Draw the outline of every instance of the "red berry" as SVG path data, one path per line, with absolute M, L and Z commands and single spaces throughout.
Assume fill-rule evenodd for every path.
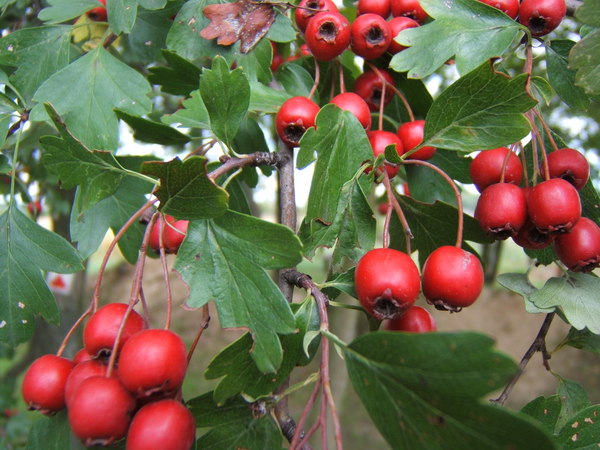
M 72 369 L 67 379 L 65 387 L 65 400 L 67 407 L 73 399 L 76 392 L 83 381 L 93 376 L 106 376 L 108 365 L 102 359 L 91 359 L 78 364 Z
M 423 267 L 422 282 L 423 292 L 427 300 L 438 309 L 457 311 L 474 303 L 480 294 L 483 287 L 484 275 L 482 266 L 479 260 L 475 255 L 460 248 L 452 246 L 443 246 L 433 251 L 427 259 Z
M 579 219 L 581 215 L 581 204 L 578 192 L 570 183 L 561 178 L 555 178 L 541 182 L 532 188 L 528 198 L 528 213 L 531 220 L 538 229 L 543 233 L 557 234 L 569 232 Z
M 84 329 L 83 336 L 84 347 L 90 355 L 97 356 L 100 354 L 108 355 L 112 350 L 119 329 L 128 305 L 123 303 L 110 303 L 97 310 L 88 321 Z M 120 349 L 130 336 L 146 328 L 145 321 L 136 311 L 132 310 L 129 314 L 122 332 L 118 348 Z
M 378 212 L 383 215 L 386 215 L 388 211 L 389 207 L 389 205 L 386 200 L 377 205 Z
M 559 26 L 566 14 L 566 5 L 565 0 L 522 0 L 519 7 L 519 22 L 530 29 L 533 36 L 542 36 L 547 34 Z
M 400 316 L 396 318 L 388 320 L 384 322 L 384 330 L 393 331 L 400 331 L 416 333 L 432 332 L 437 330 L 437 325 L 432 315 L 424 308 L 417 306 L 413 306 L 408 309 Z
M 480 0 L 481 2 L 493 7 L 503 12 L 513 19 L 517 19 L 516 18 L 519 12 L 519 0 Z
M 105 22 L 107 21 L 107 11 L 105 7 L 106 3 L 106 0 L 97 0 L 104 6 L 100 6 L 92 9 L 86 13 L 89 18 L 94 21 L 98 21 Z
M 119 359 L 119 378 L 124 386 L 138 397 L 147 397 L 158 393 L 168 395 L 176 393 L 183 383 L 187 367 L 187 353 L 185 344 L 179 336 L 171 331 L 163 329 L 146 329 L 132 336 L 123 346 Z
M 309 128 L 315 126 L 315 118 L 320 109 L 318 105 L 307 97 L 297 96 L 289 99 L 284 102 L 280 108 L 276 116 L 276 126 L 277 132 L 281 140 L 287 145 L 291 147 L 297 146 L 305 131 Z
M 590 166 L 585 156 L 575 149 L 567 148 L 563 148 L 550 153 L 547 157 L 550 178 L 563 178 L 574 186 L 577 190 L 581 190 L 588 181 L 590 172 Z
M 366 101 L 371 111 L 378 111 L 381 103 L 383 92 L 383 87 L 384 81 L 392 85 L 394 84 L 394 78 L 386 71 L 379 68 L 379 72 L 383 78 L 383 79 L 374 71 L 367 71 L 362 74 L 355 80 L 354 91 Z M 386 89 L 386 94 L 384 100 L 384 105 L 386 105 L 393 99 L 393 94 L 390 89 Z
M 416 120 L 411 122 L 407 122 L 403 124 L 398 128 L 397 133 L 404 145 L 405 153 L 420 145 L 423 140 L 425 121 L 423 120 Z M 433 157 L 436 152 L 436 148 L 429 146 L 425 146 L 411 154 L 407 158 L 421 160 L 427 160 Z
M 338 12 L 338 9 L 334 2 L 330 0 L 301 0 L 298 4 L 299 8 L 296 8 L 294 12 L 296 23 L 300 31 L 304 32 L 310 19 L 316 15 L 320 11 Z M 311 9 L 304 9 L 309 8 Z
M 428 16 L 426 12 L 422 8 L 418 0 L 391 0 L 391 12 L 394 17 L 402 16 L 411 18 L 421 24 Z
M 136 413 L 132 421 L 127 435 L 126 450 L 188 450 L 192 448 L 195 442 L 196 423 L 191 413 L 186 407 L 176 400 L 166 399 L 145 405 Z
M 162 237 L 164 249 L 166 253 L 176 254 L 186 235 L 189 221 L 185 220 L 175 220 L 171 215 L 160 215 L 153 225 L 149 239 L 149 246 L 158 253 L 160 246 L 160 228 L 162 225 Z
M 90 360 L 92 359 L 92 355 L 91 355 L 83 348 L 77 352 L 73 358 L 73 362 L 76 364 L 79 364 L 85 361 Z
M 388 131 L 377 130 L 368 132 L 367 136 L 371 145 L 374 156 L 376 159 L 380 154 L 384 154 L 387 146 L 396 145 L 396 151 L 399 155 L 403 155 L 403 146 L 401 141 L 397 135 Z M 399 169 L 398 167 L 384 164 L 386 172 L 391 179 L 396 175 Z
M 318 12 L 308 23 L 305 31 L 306 43 L 315 59 L 319 61 L 330 61 L 343 53 L 350 43 L 350 25 L 347 19 L 337 11 L 331 12 Z
M 570 270 L 578 272 L 589 272 L 596 268 L 600 265 L 600 228 L 595 222 L 590 219 L 582 216 L 577 222 L 570 232 L 557 236 L 554 242 L 554 248 L 556 253 L 559 258 Z
M 395 39 L 400 32 L 406 29 L 411 28 L 418 27 L 419 23 L 412 19 L 408 17 L 393 17 L 388 23 L 392 37 L 392 40 L 388 49 L 389 53 L 395 54 L 407 48 L 404 46 L 396 42 Z
M 355 272 L 355 287 L 358 298 L 365 310 L 379 320 L 393 318 L 401 314 L 414 304 L 420 290 L 420 281 L 418 268 L 411 258 L 405 253 L 390 248 L 377 248 L 366 253 L 357 264 Z
M 357 118 L 363 127 L 368 130 L 371 125 L 371 116 L 369 108 L 366 102 L 358 94 L 351 92 L 348 92 L 339 94 L 332 99 L 331 103 L 335 104 L 342 109 L 349 111 Z
M 68 359 L 51 354 L 47 354 L 40 357 L 35 360 L 28 369 L 24 377 L 22 387 L 22 396 L 29 409 L 36 410 L 48 415 L 61 410 L 65 407 L 65 386 L 69 375 L 76 363 Z
M 388 17 L 391 9 L 390 0 L 358 0 L 357 7 L 357 11 L 358 15 L 370 13 L 376 14 L 384 18 Z
M 512 183 L 518 185 L 521 181 L 523 170 L 519 157 L 506 147 L 501 147 L 495 149 L 480 151 L 470 164 L 470 176 L 478 191 L 481 192 L 487 187 L 493 184 L 501 182 L 502 173 L 504 166 L 504 183 Z M 508 160 L 506 159 L 508 154 Z
M 515 185 L 506 183 L 497 183 L 486 188 L 482 193 L 478 199 L 474 215 L 484 231 L 495 239 L 502 240 L 515 235 L 525 224 L 527 217 L 527 200 L 525 194 L 521 188 Z
M 82 382 L 69 405 L 68 412 L 69 423 L 73 432 L 86 446 L 99 445 L 109 445 L 125 436 L 127 432 L 136 404 L 134 399 L 116 378 L 111 378 L 96 376 L 87 379 Z
M 555 235 L 541 233 L 529 219 L 528 219 L 515 236 L 512 236 L 513 241 L 522 248 L 533 249 L 542 249 L 547 247 L 554 241 Z
M 352 24 L 351 29 L 351 49 L 357 55 L 367 60 L 376 59 L 385 53 L 393 39 L 387 22 L 380 16 L 376 14 L 368 13 L 357 17 Z
M 33 217 L 37 217 L 41 214 L 42 210 L 42 205 L 40 200 L 35 200 L 37 201 L 30 202 L 28 203 L 27 207 L 29 214 L 33 216 Z

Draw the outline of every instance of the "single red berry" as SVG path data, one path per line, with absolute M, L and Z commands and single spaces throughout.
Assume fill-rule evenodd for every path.
M 386 215 L 388 211 L 389 207 L 389 205 L 386 200 L 377 205 L 378 212 L 383 215 Z
M 370 13 L 376 14 L 386 19 L 389 16 L 391 7 L 390 0 L 358 0 L 357 7 L 357 11 L 358 15 Z
M 585 156 L 577 150 L 570 148 L 563 148 L 548 154 L 547 159 L 550 178 L 563 178 L 574 186 L 577 190 L 581 190 L 588 181 L 590 172 L 590 166 Z
M 388 49 L 389 53 L 395 54 L 407 48 L 395 41 L 395 39 L 401 31 L 411 28 L 418 27 L 419 23 L 412 19 L 408 17 L 393 17 L 388 23 L 392 37 L 392 40 Z
M 519 7 L 519 22 L 530 29 L 533 36 L 542 36 L 549 33 L 559 26 L 566 14 L 566 5 L 565 0 L 522 0 Z
M 480 0 L 481 2 L 493 7 L 503 12 L 513 19 L 517 19 L 516 18 L 519 12 L 519 0 Z
M 99 359 L 91 359 L 77 364 L 71 371 L 67 379 L 65 387 L 65 400 L 67 407 L 68 407 L 73 399 L 75 394 L 82 382 L 88 378 L 95 376 L 100 376 L 102 377 L 106 375 L 108 367 L 105 360 Z
M 524 225 L 527 218 L 527 201 L 526 196 L 522 189 L 515 185 L 507 183 L 497 183 L 487 187 L 481 194 L 477 202 L 474 216 L 478 221 L 485 232 L 495 239 L 502 240 L 512 236 L 515 236 Z
M 377 248 L 366 253 L 358 262 L 355 272 L 355 287 L 358 298 L 365 310 L 379 320 L 393 318 L 401 314 L 414 304 L 420 290 L 420 280 L 418 268 L 409 255 L 394 249 L 386 248 Z
M 600 266 L 600 227 L 592 220 L 582 216 L 577 222 L 570 232 L 557 236 L 554 242 L 554 248 L 556 253 L 559 258 L 570 270 L 578 272 L 589 272 Z
M 85 361 L 93 359 L 92 355 L 91 355 L 83 348 L 77 352 L 73 358 L 73 362 L 76 364 L 79 364 Z
M 97 310 L 88 321 L 84 329 L 83 336 L 84 347 L 89 354 L 94 356 L 103 355 L 109 355 L 114 345 L 117 334 L 124 316 L 129 305 L 122 303 L 110 303 Z M 145 321 L 136 311 L 132 310 L 128 316 L 120 338 L 118 349 L 120 349 L 130 336 L 146 328 Z
M 351 48 L 354 53 L 366 60 L 370 60 L 378 58 L 386 52 L 392 40 L 392 35 L 390 31 L 389 26 L 385 19 L 377 14 L 368 13 L 358 16 L 351 25 Z
M 444 246 L 436 249 L 428 257 L 423 267 L 422 281 L 423 293 L 428 301 L 438 309 L 457 311 L 474 303 L 480 294 L 483 287 L 484 275 L 481 263 L 477 257 L 471 253 L 460 248 L 452 246 Z
M 396 152 L 400 155 L 404 154 L 402 142 L 399 137 L 392 132 L 380 130 L 375 130 L 367 133 L 367 136 L 371 145 L 374 157 L 377 158 L 380 154 L 384 154 L 387 146 L 396 145 Z M 386 163 L 384 166 L 389 177 L 392 178 L 396 175 L 399 169 L 397 166 L 393 166 Z
M 513 241 L 518 245 L 523 248 L 538 250 L 546 247 L 553 243 L 555 235 L 541 233 L 529 219 L 528 219 L 515 236 L 512 236 Z
M 470 164 L 470 176 L 478 191 L 481 192 L 490 185 L 499 183 L 502 177 L 502 173 L 504 168 L 504 183 L 520 184 L 523 172 L 522 164 L 518 156 L 508 148 L 504 147 L 494 149 L 481 151 L 477 155 Z
M 393 331 L 400 331 L 416 333 L 432 332 L 437 330 L 437 326 L 434 318 L 427 310 L 419 306 L 412 306 L 405 311 L 401 316 L 388 320 L 384 321 L 384 330 Z
M 367 71 L 360 75 L 355 81 L 353 90 L 366 101 L 371 111 L 378 111 L 383 97 L 383 89 L 384 81 L 392 85 L 394 84 L 394 80 L 387 70 L 378 69 L 379 73 L 372 71 Z M 385 106 L 393 99 L 393 93 L 390 89 L 386 89 L 386 93 L 383 99 Z
M 189 410 L 177 400 L 165 399 L 145 405 L 136 413 L 132 421 L 127 435 L 126 450 L 188 450 L 192 448 L 195 442 L 196 423 L 193 416 Z
M 397 133 L 403 143 L 405 152 L 406 153 L 418 146 L 423 142 L 425 121 L 423 120 L 416 120 L 414 121 L 404 123 L 398 128 Z M 436 148 L 431 146 L 425 146 L 411 154 L 407 158 L 421 160 L 427 160 L 433 157 L 436 152 Z
M 568 182 L 561 178 L 555 178 L 541 182 L 532 188 L 528 198 L 528 213 L 531 220 L 539 230 L 543 233 L 557 234 L 569 232 L 579 219 L 581 215 L 581 201 L 577 190 Z
M 168 395 L 176 393 L 183 383 L 187 367 L 187 354 L 186 347 L 183 341 L 178 335 L 171 331 L 163 329 L 146 329 L 130 337 L 123 347 L 119 359 L 119 377 L 123 385 L 137 397 L 147 397 L 158 394 L 164 394 Z
M 69 405 L 68 412 L 69 423 L 72 431 L 86 446 L 100 445 L 107 446 L 120 439 L 126 435 L 136 404 L 134 399 L 122 385 L 117 378 L 110 378 L 99 376 L 95 376 L 86 379 L 81 383 Z
M 305 31 L 306 43 L 315 59 L 319 61 L 330 61 L 343 53 L 350 43 L 350 25 L 347 19 L 337 11 L 317 13 L 308 23 Z
M 149 245 L 154 251 L 158 252 L 160 248 L 160 229 L 162 226 L 162 237 L 165 253 L 176 254 L 186 235 L 189 221 L 185 220 L 175 220 L 175 218 L 169 215 L 160 215 L 153 225 L 149 239 Z
M 106 4 L 106 0 L 97 0 L 104 6 L 100 6 L 92 9 L 86 13 L 89 18 L 94 21 L 106 22 L 107 20 L 107 11 L 105 6 Z
M 303 32 L 305 31 L 309 20 L 321 11 L 337 12 L 338 8 L 332 0 L 301 0 L 298 4 L 298 8 L 296 8 L 294 14 L 297 26 Z
M 41 214 L 42 210 L 42 205 L 40 200 L 34 200 L 36 201 L 29 202 L 27 206 L 28 211 L 31 216 L 36 217 L 37 217 Z
M 344 110 L 350 111 L 358 120 L 364 128 L 368 130 L 371 125 L 371 114 L 368 106 L 364 99 L 357 94 L 352 92 L 340 93 L 332 99 L 331 102 Z
M 29 409 L 39 411 L 44 414 L 49 415 L 61 410 L 65 407 L 65 386 L 69 375 L 76 363 L 68 359 L 51 354 L 47 354 L 36 359 L 30 366 L 25 374 L 22 385 L 22 396 Z
M 401 16 L 410 18 L 418 22 L 419 24 L 423 22 L 428 16 L 421 6 L 418 0 L 391 0 L 391 11 L 393 16 L 396 17 Z
M 307 97 L 297 96 L 286 100 L 281 106 L 276 116 L 276 126 L 277 132 L 281 140 L 287 145 L 291 147 L 297 146 L 305 131 L 309 128 L 315 126 L 315 118 L 320 109 L 318 105 Z

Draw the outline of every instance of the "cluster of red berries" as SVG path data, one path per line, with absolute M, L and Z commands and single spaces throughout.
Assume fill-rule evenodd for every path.
M 521 247 L 532 249 L 541 249 L 553 244 L 557 256 L 570 270 L 588 272 L 600 265 L 600 227 L 593 221 L 581 215 L 582 210 L 579 192 L 589 179 L 589 164 L 584 155 L 574 149 L 568 148 L 558 149 L 547 156 L 547 179 L 531 187 L 519 187 L 524 172 L 519 157 L 506 147 L 482 151 L 473 160 L 470 167 L 471 179 L 481 194 L 476 205 L 475 216 L 486 233 L 495 239 L 504 239 L 511 237 Z
M 55 355 L 45 355 L 37 359 L 26 372 L 22 387 L 22 395 L 29 408 L 50 415 L 66 408 L 72 432 L 87 446 L 107 445 L 126 437 L 126 448 L 130 450 L 156 448 L 167 450 L 188 450 L 194 445 L 196 425 L 192 414 L 178 399 L 187 368 L 187 353 L 185 344 L 177 334 L 165 329 L 147 329 L 145 319 L 132 309 L 127 316 L 128 304 L 112 302 L 97 310 L 86 323 L 83 335 L 84 348 L 71 360 Z M 117 352 L 113 371 L 109 370 L 109 360 L 113 351 Z M 117 347 L 115 343 L 120 329 L 121 333 Z

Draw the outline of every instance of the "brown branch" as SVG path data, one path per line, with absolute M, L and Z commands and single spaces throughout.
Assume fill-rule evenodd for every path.
M 286 157 L 280 153 L 262 152 L 255 152 L 239 158 L 235 158 L 225 155 L 220 158 L 221 163 L 223 164 L 208 174 L 209 179 L 214 180 L 231 170 L 242 168 L 246 166 L 258 167 L 259 166 L 272 166 L 279 167 L 285 163 Z

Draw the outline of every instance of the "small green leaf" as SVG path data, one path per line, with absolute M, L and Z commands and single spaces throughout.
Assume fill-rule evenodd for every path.
M 571 327 L 568 334 L 562 343 L 562 344 L 571 346 L 572 347 L 596 353 L 600 353 L 600 335 L 592 333 L 587 329 L 578 330 L 575 328 Z
M 73 19 L 98 6 L 98 0 L 49 0 L 48 2 L 49 6 L 41 10 L 38 16 L 39 19 L 47 23 L 61 23 Z
M 190 137 L 169 126 L 133 115 L 121 110 L 115 109 L 117 117 L 127 123 L 133 129 L 134 133 L 133 137 L 139 141 L 159 144 L 164 145 L 182 145 L 190 141 Z
M 569 60 L 569 67 L 577 71 L 575 82 L 578 86 L 582 87 L 588 94 L 596 94 L 600 93 L 600 77 L 598 76 L 600 69 L 600 28 L 600 0 L 588 0 L 579 6 L 575 13 L 577 20 L 584 24 L 590 25 L 596 28 L 595 30 L 590 32 L 574 46 L 570 53 Z
M 112 31 L 117 35 L 130 33 L 136 21 L 138 8 L 138 0 L 112 0 L 107 3 L 107 9 L 109 25 Z
M 498 275 L 497 279 L 498 283 L 510 290 L 522 296 L 525 301 L 525 308 L 528 313 L 550 313 L 556 310 L 554 307 L 548 308 L 539 308 L 532 302 L 531 297 L 537 290 L 530 282 L 526 274 L 518 273 L 505 273 Z
M 600 413 L 600 405 L 595 405 L 587 408 L 577 414 L 568 421 L 557 436 L 557 440 L 561 446 L 560 448 L 565 450 L 574 449 L 588 449 L 597 448 L 600 441 L 600 423 L 598 420 Z
M 148 82 L 161 86 L 161 91 L 177 95 L 189 96 L 193 91 L 198 89 L 201 71 L 197 66 L 186 59 L 170 51 L 163 50 L 162 54 L 169 66 L 160 66 L 147 68 L 150 73 L 148 77 Z
M 275 74 L 275 77 L 285 90 L 285 92 L 293 96 L 308 96 L 311 90 L 314 80 L 311 74 L 303 67 L 299 64 L 291 62 L 289 63 L 283 63 L 279 68 Z M 319 98 L 314 98 L 314 101 L 318 103 Z
M 54 416 L 41 418 L 32 425 L 28 438 L 27 445 L 27 450 L 83 450 L 86 448 L 72 435 L 67 416 L 67 412 L 64 410 L 59 412 Z
M 546 46 L 546 60 L 548 80 L 561 98 L 566 103 L 570 106 L 585 111 L 590 103 L 590 99 L 582 88 L 575 84 L 576 72 L 568 68 L 568 61 L 569 53 L 575 44 L 575 42 L 567 40 L 553 40 L 550 46 Z M 539 83 L 532 79 L 537 88 Z
M 562 408 L 562 404 L 559 395 L 554 395 L 550 397 L 544 397 L 542 396 L 535 399 L 522 408 L 521 412 L 530 416 L 540 422 L 540 423 L 549 434 L 554 434 L 557 422 Z
M 443 2 L 436 0 L 420 0 L 421 7 L 435 20 L 422 26 L 405 30 L 396 37 L 396 41 L 410 47 L 392 57 L 390 67 L 399 72 L 408 72 L 409 78 L 424 78 L 431 74 L 448 60 L 454 57 L 460 74 L 464 74 L 474 69 L 488 59 L 501 56 L 521 31 L 522 27 L 516 22 L 500 11 L 483 3 L 470 0 L 447 0 Z
M 557 429 L 562 429 L 578 412 L 592 405 L 584 388 L 576 382 L 558 376 L 559 382 L 557 389 L 557 394 L 562 402 L 562 408 L 556 425 Z
M 253 111 L 273 114 L 277 112 L 281 106 L 287 99 L 291 98 L 290 94 L 284 91 L 276 90 L 261 83 L 257 82 L 251 82 L 251 89 L 249 106 L 249 110 Z
M 340 295 L 340 293 L 344 293 L 352 297 L 357 298 L 357 295 L 355 291 L 354 276 L 354 268 L 337 275 L 333 278 L 326 281 L 325 286 L 322 290 L 330 299 L 333 299 Z
M 546 105 L 547 107 L 554 97 L 555 93 L 554 89 L 553 89 L 551 84 L 545 78 L 537 76 L 533 76 L 531 79 L 532 84 L 536 91 L 539 95 Z
M 146 174 L 160 178 L 161 182 L 159 189 L 154 193 L 160 201 L 160 210 L 177 218 L 192 220 L 218 217 L 227 211 L 228 193 L 208 178 L 207 169 L 207 158 L 198 156 L 194 156 L 182 161 L 177 157 L 169 162 L 148 162 L 143 165 L 142 172 Z
M 289 17 L 277 9 L 275 9 L 275 20 L 269 29 L 266 38 L 271 41 L 280 42 L 290 42 L 296 39 L 297 35 L 297 31 L 295 30 Z
M 196 90 L 191 93 L 191 97 L 183 101 L 183 109 L 180 109 L 173 114 L 163 116 L 161 120 L 167 124 L 171 124 L 178 123 L 185 127 L 189 128 L 210 129 L 210 121 L 207 109 L 200 95 L 200 91 Z

